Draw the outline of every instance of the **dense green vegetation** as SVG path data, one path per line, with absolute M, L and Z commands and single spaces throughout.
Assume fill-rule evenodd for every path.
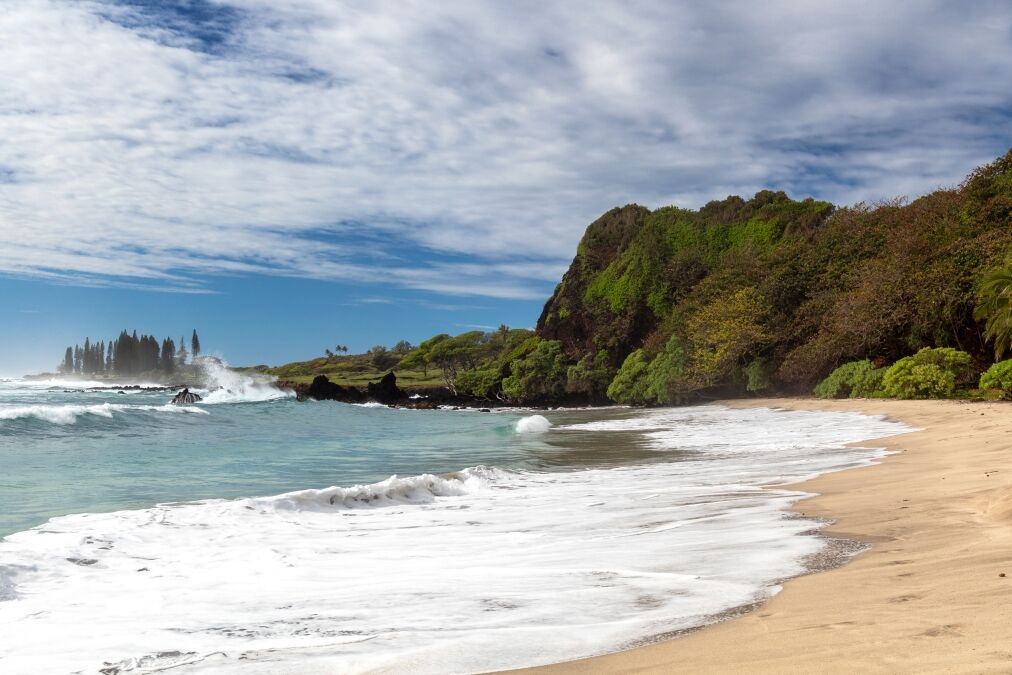
M 849 398 L 884 396 L 882 385 L 886 368 L 875 368 L 871 361 L 864 359 L 847 363 L 837 368 L 825 379 L 816 386 L 814 392 L 817 397 L 825 399 L 840 398 Z
M 749 200 L 734 196 L 707 204 L 697 211 L 668 207 L 651 211 L 636 204 L 610 210 L 588 227 L 570 267 L 545 307 L 535 332 L 514 329 L 435 336 L 416 346 L 376 347 L 369 354 L 327 357 L 267 370 L 281 378 L 304 382 L 321 373 L 342 384 L 362 384 L 393 368 L 403 387 L 442 386 L 457 395 L 516 403 L 590 402 L 594 403 L 671 404 L 715 397 L 771 393 L 811 393 L 821 397 L 892 396 L 907 398 L 950 396 L 976 385 L 1009 394 L 1012 367 L 996 367 L 978 381 L 977 376 L 1012 345 L 1012 152 L 971 174 L 961 185 L 913 200 L 842 208 L 810 199 L 795 201 L 782 192 L 762 191 Z
M 899 395 L 904 396 L 950 395 L 1012 344 L 1012 270 L 1003 264 L 1012 243 L 1012 157 L 1012 152 L 973 173 L 956 189 L 938 191 L 905 205 L 902 201 L 837 209 L 825 202 L 791 200 L 782 192 L 761 191 L 748 201 L 734 196 L 693 211 L 671 207 L 652 211 L 633 205 L 611 210 L 589 226 L 573 262 L 539 320 L 538 336 L 559 341 L 569 362 L 582 362 L 590 355 L 614 374 L 606 391 L 612 400 L 625 403 L 675 403 L 691 399 L 765 392 L 806 393 L 827 376 L 817 393 L 821 396 Z M 966 354 L 967 366 L 958 372 L 944 363 L 927 362 L 923 348 L 950 348 Z

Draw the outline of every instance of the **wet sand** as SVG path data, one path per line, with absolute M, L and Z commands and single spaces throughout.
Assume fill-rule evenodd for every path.
M 790 580 L 776 597 L 742 616 L 672 639 L 623 652 L 518 672 L 558 675 L 589 673 L 1012 673 L 1012 404 L 939 401 L 766 399 L 724 403 L 735 406 L 847 411 L 888 416 L 923 431 L 858 444 L 886 448 L 896 452 L 877 465 L 833 473 L 791 487 L 818 494 L 793 508 L 804 515 L 834 521 L 824 532 L 827 536 L 864 542 L 870 547 L 844 566 Z

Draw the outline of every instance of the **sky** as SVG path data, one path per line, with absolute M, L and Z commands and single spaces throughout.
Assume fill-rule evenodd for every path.
M 587 224 L 607 209 L 629 203 L 698 207 L 710 200 L 770 188 L 845 204 L 921 194 L 957 184 L 970 170 L 1009 150 L 1012 133 L 1012 9 L 1006 1 L 687 1 L 557 2 L 266 0 L 3 0 L 0 4 L 0 376 L 54 368 L 67 344 L 115 336 L 123 328 L 165 337 L 199 331 L 204 348 L 238 364 L 278 363 L 315 356 L 341 342 L 353 350 L 505 323 L 530 328 L 566 267 Z

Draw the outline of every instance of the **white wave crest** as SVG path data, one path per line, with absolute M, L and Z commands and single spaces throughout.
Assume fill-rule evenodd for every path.
M 396 475 L 377 483 L 347 487 L 335 487 L 297 491 L 276 496 L 249 500 L 262 508 L 301 511 L 337 508 L 357 508 L 386 506 L 402 504 L 425 504 L 433 502 L 438 497 L 460 496 L 477 492 L 505 473 L 495 469 L 477 467 L 441 476 L 426 474 L 402 478 Z
M 541 415 L 531 415 L 518 420 L 515 426 L 516 433 L 543 433 L 548 431 L 553 425 L 548 419 Z
M 209 414 L 198 408 L 187 406 L 164 405 L 160 406 L 148 405 L 134 405 L 105 403 L 90 405 L 40 405 L 18 406 L 0 409 L 0 421 L 33 418 L 54 424 L 63 425 L 74 424 L 82 415 L 89 415 L 106 418 L 112 418 L 116 412 L 138 411 L 147 412 L 188 413 Z
M 261 402 L 282 399 L 294 396 L 294 392 L 280 389 L 273 385 L 274 379 L 266 376 L 252 376 L 231 370 L 223 360 L 209 357 L 200 359 L 200 365 L 204 375 L 205 389 L 201 392 L 203 404 L 218 404 L 256 402 Z

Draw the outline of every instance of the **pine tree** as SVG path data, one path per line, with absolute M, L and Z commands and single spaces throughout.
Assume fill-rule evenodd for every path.
M 165 338 L 162 343 L 161 358 L 161 367 L 164 372 L 171 373 L 175 371 L 175 362 L 176 356 L 174 343 L 171 338 Z
M 105 368 L 106 372 L 114 372 L 115 368 L 113 353 L 113 342 L 109 341 L 107 348 L 107 352 L 105 364 Z
M 201 349 L 199 338 L 195 329 L 194 329 L 192 334 L 191 343 L 191 350 L 192 356 L 195 360 L 199 356 Z
M 72 373 L 74 369 L 74 363 L 73 348 L 67 346 L 63 362 L 60 367 L 60 371 L 63 373 Z
M 177 364 L 180 366 L 185 366 L 186 364 L 188 353 L 185 344 L 186 344 L 183 336 L 181 336 L 177 352 Z

